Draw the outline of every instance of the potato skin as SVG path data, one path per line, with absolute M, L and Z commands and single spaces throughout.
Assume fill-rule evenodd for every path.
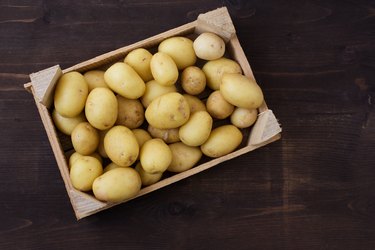
M 207 156 L 215 158 L 215 157 L 219 157 L 223 156 L 232 152 L 241 144 L 243 136 L 241 132 L 238 128 L 233 125 L 224 125 L 213 130 L 210 135 L 207 141 L 200 147 L 202 152 Z
M 203 144 L 208 138 L 211 132 L 213 120 L 209 113 L 205 111 L 199 111 L 192 114 L 189 119 L 185 124 L 180 127 L 179 132 L 179 137 L 183 143 L 189 146 L 199 146 Z
M 71 134 L 73 130 L 79 123 L 87 121 L 86 120 L 86 118 L 83 112 L 78 115 L 79 116 L 71 117 L 65 117 L 61 115 L 54 109 L 52 113 L 52 118 L 54 122 L 54 123 L 58 130 L 67 135 L 71 135 Z
M 78 153 L 78 152 L 74 152 L 74 154 L 73 152 L 69 158 L 69 162 L 68 163 L 69 169 L 70 169 L 74 162 L 81 157 L 85 155 L 82 155 Z M 103 163 L 103 159 L 101 157 L 98 153 L 94 152 L 93 154 L 87 155 L 95 158 L 102 164 Z
M 122 125 L 128 127 L 129 129 L 133 129 L 138 127 L 141 126 L 144 121 L 144 110 L 143 106 L 139 100 L 137 99 L 128 99 L 118 95 L 116 97 L 118 104 L 118 114 L 116 122 L 117 125 Z
M 103 170 L 103 174 L 104 173 L 116 168 L 120 168 L 122 167 L 118 165 L 113 162 L 109 163 Z
M 75 160 L 71 167 L 70 172 L 70 177 L 73 187 L 81 191 L 91 191 L 94 180 L 101 175 L 103 171 L 101 163 L 96 158 L 89 156 L 82 156 Z
M 181 85 L 184 91 L 189 94 L 192 95 L 197 95 L 203 92 L 206 86 L 206 77 L 204 72 L 199 68 L 195 66 L 190 66 L 186 68 L 182 71 L 181 78 Z
M 172 160 L 172 154 L 167 144 L 163 140 L 156 138 L 157 139 L 152 139 L 144 143 L 141 149 L 140 154 L 140 160 L 142 167 L 144 171 L 150 174 L 162 173 L 167 169 Z
M 142 183 L 139 175 L 135 169 L 127 167 L 124 168 L 120 167 L 121 168 L 116 168 L 109 171 L 96 178 L 93 184 L 93 192 L 96 198 L 99 200 L 110 202 L 120 202 L 132 198 L 136 196 L 140 190 Z
M 96 88 L 92 90 L 88 96 L 86 103 L 85 109 L 85 113 L 88 121 L 92 126 L 100 130 L 105 130 L 111 128 L 115 123 L 117 119 L 118 113 L 118 103 L 116 97 L 113 92 L 109 88 Z
M 201 159 L 202 155 L 202 153 L 199 147 L 193 147 L 186 145 L 185 144 L 181 142 L 177 142 L 169 145 L 170 148 L 172 153 L 172 161 L 167 170 L 171 172 L 175 172 L 177 173 L 185 171 L 191 168 Z
M 132 67 L 125 63 L 119 62 L 114 64 L 105 71 L 104 77 L 107 84 L 113 91 L 126 98 L 131 99 L 136 99 L 140 97 L 144 94 L 145 90 L 145 84 L 143 80 Z
M 247 77 L 240 74 L 225 73 L 222 78 L 222 82 L 220 86 L 220 91 L 226 101 L 230 103 L 235 106 L 248 109 L 253 109 L 257 108 L 262 104 L 264 99 L 262 91 L 255 81 Z
M 99 143 L 98 148 L 97 150 L 100 156 L 104 158 L 108 158 L 108 156 L 105 150 L 104 145 L 104 140 L 106 133 L 110 130 L 108 129 L 106 130 L 101 130 L 97 131 L 99 132 Z
M 184 124 L 189 118 L 190 113 L 190 109 L 188 104 L 184 97 L 180 94 L 176 92 L 171 92 L 173 93 L 168 93 L 161 96 L 152 101 L 150 105 L 147 108 L 145 114 L 146 119 L 150 125 L 156 128 L 165 129 L 176 128 Z
M 143 186 L 148 186 L 153 184 L 159 181 L 161 178 L 163 174 L 164 173 L 158 173 L 152 174 L 145 172 L 140 162 L 136 165 L 135 170 L 139 173 L 142 183 Z
M 234 106 L 225 100 L 221 93 L 222 92 L 218 90 L 213 92 L 212 92 L 208 98 L 206 104 L 207 110 L 212 117 L 219 119 L 224 119 L 230 116 L 234 110 Z
M 178 69 L 175 63 L 171 57 L 165 53 L 161 52 L 156 52 L 158 53 L 154 54 L 151 60 L 150 65 L 152 74 L 155 80 L 160 84 L 165 86 L 169 86 L 174 85 L 178 78 Z
M 193 46 L 193 40 L 192 42 L 189 38 L 178 36 L 174 37 L 168 38 L 161 42 L 158 47 L 158 51 L 161 52 L 168 54 L 173 60 L 175 62 L 178 69 L 181 70 L 189 66 L 194 65 L 196 61 L 196 57 Z
M 205 73 L 207 81 L 207 86 L 212 89 L 215 90 L 219 90 L 220 88 L 221 80 L 224 73 L 237 73 L 241 74 L 242 70 L 240 66 L 236 61 L 226 58 L 223 57 L 218 59 L 207 62 L 203 67 L 202 70 Z
M 232 124 L 239 128 L 245 128 L 249 127 L 254 124 L 257 119 L 258 112 L 257 109 L 252 109 L 236 108 L 232 114 L 230 118 Z
M 222 38 L 217 35 L 213 33 L 207 32 L 200 34 L 195 40 L 193 44 L 194 51 L 198 58 L 200 58 L 206 60 L 214 60 L 219 58 L 223 56 L 225 52 L 225 44 Z
M 93 127 L 87 122 L 82 122 L 76 126 L 72 132 L 71 138 L 73 146 L 76 152 L 83 155 L 89 155 L 95 152 L 98 146 L 99 142 L 99 135 L 96 129 Z
M 88 86 L 83 76 L 79 72 L 71 71 L 73 72 L 66 73 L 61 76 L 56 85 L 54 96 L 54 104 L 55 108 L 59 114 L 65 117 L 75 117 L 79 115 L 83 110 L 85 106 L 86 99 L 88 95 Z
M 158 83 L 154 80 L 152 80 L 146 83 L 146 89 L 144 95 L 140 98 L 142 103 L 145 108 L 147 108 L 152 101 L 158 97 L 165 94 L 173 92 L 177 92 L 176 86 L 174 85 L 168 86 L 164 86 Z
M 179 134 L 179 128 L 165 129 L 159 129 L 149 125 L 148 128 L 149 133 L 150 133 L 153 138 L 159 138 L 163 140 L 164 142 L 168 143 L 172 143 L 180 141 Z
M 119 125 L 111 128 L 107 133 L 104 138 L 104 147 L 105 151 L 110 159 L 119 166 L 124 167 L 131 166 L 136 160 L 138 156 L 139 152 L 139 146 L 135 136 L 134 135 L 131 130 L 124 126 Z
M 187 94 L 183 94 L 183 96 L 188 103 L 190 110 L 190 112 L 191 114 L 198 111 L 206 111 L 206 106 L 203 102 L 203 101 L 198 98 L 198 97 Z
M 104 71 L 100 70 L 92 70 L 84 73 L 84 75 L 83 75 L 85 79 L 87 84 L 88 84 L 88 89 L 90 93 L 93 89 L 98 87 L 109 88 L 104 79 Z
M 145 130 L 143 129 L 133 129 L 132 131 L 135 136 L 139 146 L 139 148 L 141 148 L 145 142 L 152 139 L 151 135 Z
M 149 81 L 153 79 L 153 77 L 151 73 L 150 63 L 152 56 L 152 54 L 147 50 L 143 48 L 139 48 L 132 51 L 125 57 L 124 62 L 131 66 L 139 75 L 143 80 L 145 82 Z

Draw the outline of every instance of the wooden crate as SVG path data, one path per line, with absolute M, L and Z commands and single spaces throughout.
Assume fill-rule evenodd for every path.
M 129 200 L 117 203 L 110 203 L 99 201 L 92 195 L 76 190 L 72 185 L 69 176 L 68 162 L 64 150 L 64 144 L 69 143 L 59 134 L 54 125 L 51 116 L 50 109 L 52 105 L 54 87 L 59 77 L 64 73 L 72 71 L 84 72 L 89 70 L 105 67 L 115 62 L 123 59 L 127 53 L 134 49 L 142 47 L 147 48 L 153 47 L 166 38 L 179 35 L 184 36 L 199 34 L 206 31 L 213 32 L 221 36 L 226 42 L 226 47 L 232 59 L 236 60 L 241 66 L 244 74 L 248 77 L 254 78 L 251 68 L 238 40 L 232 21 L 226 8 L 224 7 L 199 15 L 195 21 L 167 31 L 149 38 L 96 57 L 63 70 L 57 65 L 30 75 L 31 81 L 30 83 L 25 84 L 25 88 L 33 94 L 41 119 L 43 123 L 71 202 L 77 219 L 80 219 Z M 225 156 L 207 161 L 187 171 L 173 175 L 158 182 L 150 186 L 144 187 L 135 198 L 144 195 L 210 168 L 220 163 L 256 149 L 279 139 L 281 130 L 277 120 L 272 111 L 267 108 L 265 101 L 259 109 L 259 114 L 256 122 L 253 127 L 247 130 L 248 136 L 239 149 Z

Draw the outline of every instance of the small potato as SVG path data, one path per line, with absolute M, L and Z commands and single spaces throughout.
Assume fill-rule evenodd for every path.
M 139 148 L 141 148 L 145 142 L 152 139 L 151 135 L 145 130 L 143 129 L 133 129 L 132 131 L 135 136 L 139 146 Z
M 132 198 L 136 196 L 140 190 L 142 183 L 139 175 L 135 169 L 127 167 L 125 168 L 116 168 L 109 171 L 96 178 L 93 184 L 93 192 L 96 198 L 99 200 L 110 202 L 118 202 L 126 200 Z
M 145 114 L 146 119 L 150 125 L 157 128 L 164 129 L 176 128 L 182 125 L 189 119 L 190 111 L 188 103 L 182 95 L 178 93 L 172 92 L 163 95 L 153 100 L 147 108 Z
M 188 146 L 181 142 L 177 142 L 169 145 L 170 149 L 172 153 L 172 161 L 167 170 L 171 172 L 177 172 L 177 173 L 185 171 L 191 168 L 201 159 L 202 155 L 202 153 L 199 147 L 194 147 Z
M 136 160 L 138 156 L 139 152 L 139 146 L 135 136 L 134 135 L 131 130 L 124 126 L 119 125 L 111 128 L 107 133 L 104 138 L 104 145 L 105 151 L 110 159 L 119 166 L 124 167 L 131 166 Z
M 69 169 L 70 169 L 74 162 L 78 159 L 84 155 L 79 154 L 78 152 L 74 152 L 69 158 Z M 103 163 L 103 159 L 101 157 L 98 153 L 94 152 L 95 153 L 88 155 L 95 158 L 102 164 Z
M 78 124 L 72 132 L 71 138 L 73 146 L 76 152 L 77 152 L 83 155 L 89 155 L 93 153 L 94 153 L 98 146 L 99 142 L 99 135 L 96 129 L 93 127 L 87 122 L 83 122 L 79 124 Z
M 234 106 L 228 102 L 224 99 L 221 93 L 222 92 L 218 90 L 211 93 L 206 102 L 207 110 L 212 117 L 219 119 L 224 119 L 230 116 L 234 110 Z
M 103 169 L 103 173 L 104 173 L 116 168 L 120 168 L 122 167 L 118 165 L 112 162 L 110 163 Z
M 225 73 L 222 78 L 222 82 L 220 86 L 220 91 L 225 100 L 235 106 L 248 109 L 252 109 L 257 108 L 262 104 L 264 100 L 262 90 L 254 80 L 240 74 Z
M 185 92 L 191 95 L 197 95 L 203 92 L 205 88 L 206 84 L 206 78 L 204 72 L 199 68 L 195 66 L 191 66 L 184 69 L 181 75 L 181 85 Z
M 104 78 L 104 71 L 98 70 L 92 70 L 85 73 L 84 72 L 84 77 L 88 86 L 89 93 L 90 92 L 95 88 L 101 87 L 106 88 L 108 88 L 108 86 L 105 81 Z
M 156 138 L 158 139 L 152 139 L 144 143 L 141 149 L 140 154 L 140 161 L 144 171 L 151 174 L 162 173 L 167 169 L 172 160 L 172 155 L 171 151 L 166 143 L 162 139 Z
M 196 55 L 200 58 L 206 60 L 214 60 L 219 58 L 223 56 L 225 52 L 225 44 L 222 38 L 217 35 L 213 33 L 207 32 L 200 34 L 195 40 L 193 44 L 194 50 Z
M 70 173 L 70 177 L 73 187 L 81 191 L 91 191 L 94 180 L 102 174 L 103 170 L 101 163 L 95 158 L 90 156 L 82 156 L 75 160 L 71 168 Z
M 189 104 L 190 112 L 191 114 L 198 111 L 206 111 L 206 106 L 203 102 L 203 101 L 198 98 L 198 97 L 186 94 L 183 94 L 183 95 L 185 99 L 188 103 Z
M 159 181 L 161 178 L 163 174 L 164 173 L 158 173 L 152 174 L 145 172 L 140 162 L 136 165 L 135 170 L 139 173 L 142 183 L 143 186 L 148 186 L 153 184 Z
M 187 67 L 195 64 L 196 60 L 196 56 L 193 47 L 193 42 L 189 39 L 185 37 L 172 37 L 166 39 L 160 43 L 158 47 L 158 51 L 161 52 L 168 54 L 173 60 L 176 64 L 179 70 L 181 70 Z
M 204 111 L 199 111 L 192 114 L 189 119 L 185 124 L 180 127 L 179 132 L 179 137 L 183 143 L 189 146 L 199 146 L 203 144 L 208 138 L 211 132 L 213 122 L 212 118 L 208 112 Z
M 128 99 L 136 99 L 140 97 L 144 94 L 145 90 L 145 84 L 141 77 L 137 73 L 132 67 L 125 63 L 118 62 L 114 64 L 105 71 L 104 77 L 107 84 L 113 91 Z
M 152 54 L 147 50 L 143 48 L 139 48 L 132 51 L 125 57 L 124 62 L 131 66 L 139 75 L 143 80 L 145 82 L 149 81 L 153 79 L 153 77 L 151 73 L 150 63 L 152 56 Z
M 107 130 L 99 130 L 99 139 L 98 152 L 100 155 L 101 156 L 105 158 L 108 158 L 108 156 L 106 152 L 105 153 L 104 143 L 104 139 L 106 134 L 109 130 L 109 129 Z
M 154 54 L 151 60 L 150 65 L 152 74 L 155 80 L 160 84 L 165 86 L 169 86 L 174 85 L 178 78 L 178 69 L 175 63 L 171 57 L 165 53 L 161 52 L 156 52 L 158 53 Z
M 108 129 L 114 125 L 117 119 L 118 113 L 118 103 L 115 95 L 110 89 L 106 88 L 94 88 L 90 93 L 87 99 L 85 108 L 85 112 L 87 119 L 92 126 L 100 130 L 104 130 Z
M 239 64 L 233 60 L 229 59 L 223 57 L 216 60 L 210 61 L 205 64 L 202 69 L 202 70 L 205 74 L 207 79 L 207 86 L 212 89 L 214 90 L 218 90 L 220 89 L 221 79 L 224 73 L 237 73 L 241 74 L 242 70 Z
M 258 112 L 257 109 L 252 109 L 236 108 L 232 114 L 230 118 L 232 124 L 239 128 L 245 128 L 249 127 L 254 124 L 257 119 Z
M 240 130 L 236 127 L 232 125 L 224 125 L 213 130 L 210 135 L 207 141 L 200 147 L 202 152 L 207 156 L 215 158 L 215 157 L 219 157 L 223 156 L 232 152 L 241 144 L 243 136 Z
M 71 135 L 71 134 L 73 130 L 79 123 L 87 121 L 83 112 L 78 115 L 79 116 L 68 118 L 70 117 L 65 117 L 61 115 L 54 109 L 52 113 L 52 118 L 54 122 L 54 123 L 58 130 L 67 135 Z
M 148 128 L 148 130 L 152 137 L 161 139 L 165 142 L 168 143 L 172 143 L 180 141 L 179 134 L 179 128 L 167 129 L 159 129 L 149 125 Z
M 54 106 L 58 113 L 65 117 L 75 117 L 79 115 L 83 111 L 88 94 L 88 86 L 82 74 L 73 71 L 68 73 L 63 74 L 59 79 L 56 85 L 54 96 Z
M 125 98 L 121 96 L 117 95 L 116 98 L 117 98 L 118 106 L 118 114 L 116 124 L 118 125 L 122 125 L 128 127 L 129 129 L 133 129 L 139 127 L 143 123 L 144 119 L 144 110 L 143 106 L 139 100 L 137 99 L 134 100 Z
M 174 85 L 168 86 L 164 86 L 160 84 L 159 84 L 154 80 L 152 80 L 146 83 L 146 89 L 144 94 L 141 98 L 141 101 L 144 107 L 147 108 L 152 101 L 161 95 L 173 92 L 177 92 L 176 86 Z

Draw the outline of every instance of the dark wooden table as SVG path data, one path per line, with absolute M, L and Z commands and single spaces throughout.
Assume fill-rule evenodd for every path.
M 0 1 L 0 233 L 0 249 L 270 249 L 375 249 L 375 1 L 296 1 L 197 1 L 165 1 L 158 3 L 151 1 L 39 1 L 18 0 L 14 1 Z M 198 14 L 226 4 L 231 13 L 239 38 L 252 66 L 257 80 L 263 89 L 269 106 L 280 120 L 283 128 L 282 140 L 148 195 L 77 222 L 75 218 L 51 149 L 31 95 L 23 90 L 23 84 L 29 81 L 28 74 L 59 63 L 63 68 L 194 20 Z

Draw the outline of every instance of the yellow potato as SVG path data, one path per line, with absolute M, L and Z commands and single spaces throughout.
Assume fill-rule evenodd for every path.
M 245 128 L 249 127 L 254 124 L 257 119 L 258 112 L 257 109 L 252 109 L 236 108 L 232 114 L 230 118 L 232 124 L 239 128 Z
M 145 172 L 140 162 L 136 165 L 135 170 L 139 173 L 142 183 L 143 186 L 148 186 L 153 184 L 159 181 L 161 178 L 163 174 L 164 173 L 158 173 L 152 174 Z
M 108 88 L 108 86 L 105 81 L 104 78 L 104 71 L 100 70 L 92 70 L 85 73 L 84 72 L 84 77 L 88 86 L 89 93 L 90 92 L 95 88 L 99 87 Z
M 197 95 L 203 92 L 205 88 L 206 84 L 206 77 L 204 72 L 199 68 L 195 66 L 190 66 L 186 68 L 182 71 L 181 78 L 181 85 L 184 91 L 189 94 L 192 95 Z
M 169 86 L 174 84 L 177 81 L 178 77 L 178 69 L 175 63 L 171 57 L 165 53 L 161 52 L 156 52 L 158 53 L 154 54 L 151 60 L 150 65 L 152 74 L 155 80 L 160 84 L 165 86 Z
M 115 124 L 118 114 L 118 103 L 116 97 L 113 92 L 109 88 L 96 88 L 92 90 L 88 96 L 86 103 L 85 109 L 85 113 L 88 121 L 92 126 L 100 130 L 105 130 L 111 128 Z
M 135 169 L 127 167 L 125 168 L 116 168 L 109 171 L 96 178 L 93 184 L 93 192 L 96 198 L 99 200 L 111 202 L 118 202 L 126 200 L 132 198 L 136 196 L 140 190 L 142 183 L 139 175 Z
M 141 148 L 145 142 L 152 139 L 151 135 L 145 130 L 143 129 L 133 129 L 132 131 L 135 136 L 139 146 L 139 148 Z
M 190 112 L 191 114 L 198 111 L 206 111 L 206 107 L 202 100 L 201 101 L 198 97 L 186 94 L 183 94 L 183 95 L 185 99 L 188 103 L 189 104 Z
M 212 89 L 215 90 L 219 90 L 220 88 L 221 80 L 224 73 L 237 73 L 241 74 L 242 72 L 240 65 L 236 62 L 230 59 L 224 58 L 224 57 L 219 59 L 207 62 L 203 67 L 202 70 L 205 73 L 207 81 L 207 86 Z
M 177 142 L 169 145 L 170 149 L 172 153 L 172 161 L 167 170 L 171 172 L 177 172 L 177 173 L 185 171 L 191 168 L 201 159 L 202 155 L 202 153 L 199 147 L 194 147 L 188 146 L 181 142 Z
M 264 99 L 263 94 L 261 89 L 254 80 L 240 74 L 225 73 L 222 78 L 222 82 L 220 86 L 220 91 L 225 100 L 234 105 L 238 107 L 249 109 L 257 108 L 262 104 Z
M 84 155 L 79 154 L 78 152 L 74 152 L 69 158 L 69 165 L 68 163 L 69 169 L 70 169 L 74 162 L 78 159 Z M 102 165 L 103 161 L 101 157 L 98 153 L 94 152 L 95 153 L 88 155 L 95 158 L 96 158 Z
M 148 173 L 152 174 L 161 173 L 165 171 L 168 167 L 172 160 L 172 155 L 171 151 L 168 146 L 162 139 L 156 138 L 157 139 L 152 139 L 144 143 L 141 149 L 140 154 L 140 161 L 143 169 Z
M 220 157 L 230 153 L 233 151 L 241 144 L 243 136 L 240 130 L 236 127 L 232 125 L 224 125 L 217 128 L 212 131 L 207 141 L 200 147 L 202 152 L 207 156 L 212 157 Z
M 70 177 L 73 187 L 81 191 L 91 191 L 94 180 L 101 175 L 103 171 L 101 163 L 96 158 L 89 156 L 82 156 L 75 160 L 71 167 L 70 173 Z
M 189 146 L 199 146 L 203 144 L 208 138 L 211 132 L 213 122 L 212 118 L 208 112 L 204 111 L 199 111 L 192 114 L 189 119 L 185 124 L 180 127 L 179 132 L 179 136 L 182 142 Z
M 109 163 L 103 170 L 103 174 L 104 173 L 116 168 L 120 168 L 122 167 L 118 165 L 113 162 Z
M 172 143 L 180 141 L 179 134 L 179 128 L 167 129 L 159 129 L 149 125 L 148 128 L 148 130 L 152 137 L 161 139 L 165 142 L 168 143 Z
M 218 90 L 213 92 L 212 92 L 208 98 L 206 104 L 207 110 L 212 117 L 219 119 L 224 119 L 230 116 L 234 110 L 234 106 L 228 102 L 224 99 L 221 93 L 222 92 Z
M 101 156 L 105 158 L 108 158 L 108 156 L 105 150 L 104 145 L 104 139 L 106 134 L 109 130 L 109 129 L 107 130 L 99 130 L 99 139 L 98 152 L 100 155 Z
M 65 117 L 75 117 L 79 115 L 83 111 L 88 93 L 88 86 L 82 74 L 73 71 L 68 73 L 63 74 L 59 79 L 56 85 L 54 96 L 54 106 L 58 113 Z
M 138 156 L 139 152 L 139 148 L 137 140 L 132 131 L 124 126 L 119 125 L 111 128 L 107 133 L 104 138 L 104 145 L 105 151 L 111 160 L 118 165 L 122 167 L 126 167 L 132 165 L 136 160 Z
M 188 103 L 182 95 L 176 92 L 172 92 L 163 95 L 153 100 L 147 108 L 145 114 L 146 119 L 151 126 L 162 129 L 176 128 L 182 125 L 189 119 L 190 111 Z
M 54 109 L 52 113 L 52 118 L 54 122 L 54 123 L 58 130 L 67 135 L 71 135 L 72 132 L 75 127 L 80 123 L 86 121 L 86 120 L 85 116 L 83 112 L 78 115 L 79 116 L 73 117 L 65 117 L 61 115 Z
M 136 99 L 140 97 L 144 94 L 145 90 L 145 84 L 141 77 L 137 73 L 132 67 L 125 63 L 118 62 L 114 64 L 109 68 L 105 71 L 104 77 L 107 84 L 112 90 L 120 95 L 129 99 Z
M 141 101 L 144 107 L 147 108 L 152 101 L 158 97 L 165 94 L 173 92 L 177 92 L 176 86 L 174 85 L 168 86 L 164 86 L 160 84 L 159 84 L 154 80 L 152 80 L 146 83 L 146 89 L 144 94 L 141 98 Z
M 152 80 L 153 78 L 152 73 L 151 75 L 150 63 L 152 56 L 152 54 L 147 50 L 143 48 L 139 48 L 132 51 L 125 57 L 124 62 L 131 66 L 139 75 L 143 80 L 145 82 Z
M 116 124 L 118 125 L 122 125 L 128 127 L 129 129 L 133 129 L 139 127 L 143 123 L 144 119 L 144 109 L 141 103 L 138 99 L 128 99 L 118 95 L 119 96 L 116 96 L 118 104 L 118 114 Z
M 193 47 L 193 42 L 189 39 L 185 37 L 172 37 L 166 39 L 160 43 L 158 47 L 158 51 L 161 52 L 168 54 L 173 60 L 176 64 L 179 70 L 183 69 L 187 67 L 195 64 L 196 60 L 196 56 Z
M 200 58 L 206 60 L 214 60 L 219 58 L 223 56 L 225 52 L 225 44 L 222 38 L 217 35 L 213 33 L 207 32 L 200 34 L 195 40 L 193 44 L 194 50 L 196 55 Z
M 76 126 L 72 132 L 71 138 L 73 146 L 76 152 L 77 152 L 83 155 L 89 155 L 93 153 L 94 153 L 98 146 L 99 142 L 99 135 L 96 129 L 93 127 L 87 122 L 82 122 Z

